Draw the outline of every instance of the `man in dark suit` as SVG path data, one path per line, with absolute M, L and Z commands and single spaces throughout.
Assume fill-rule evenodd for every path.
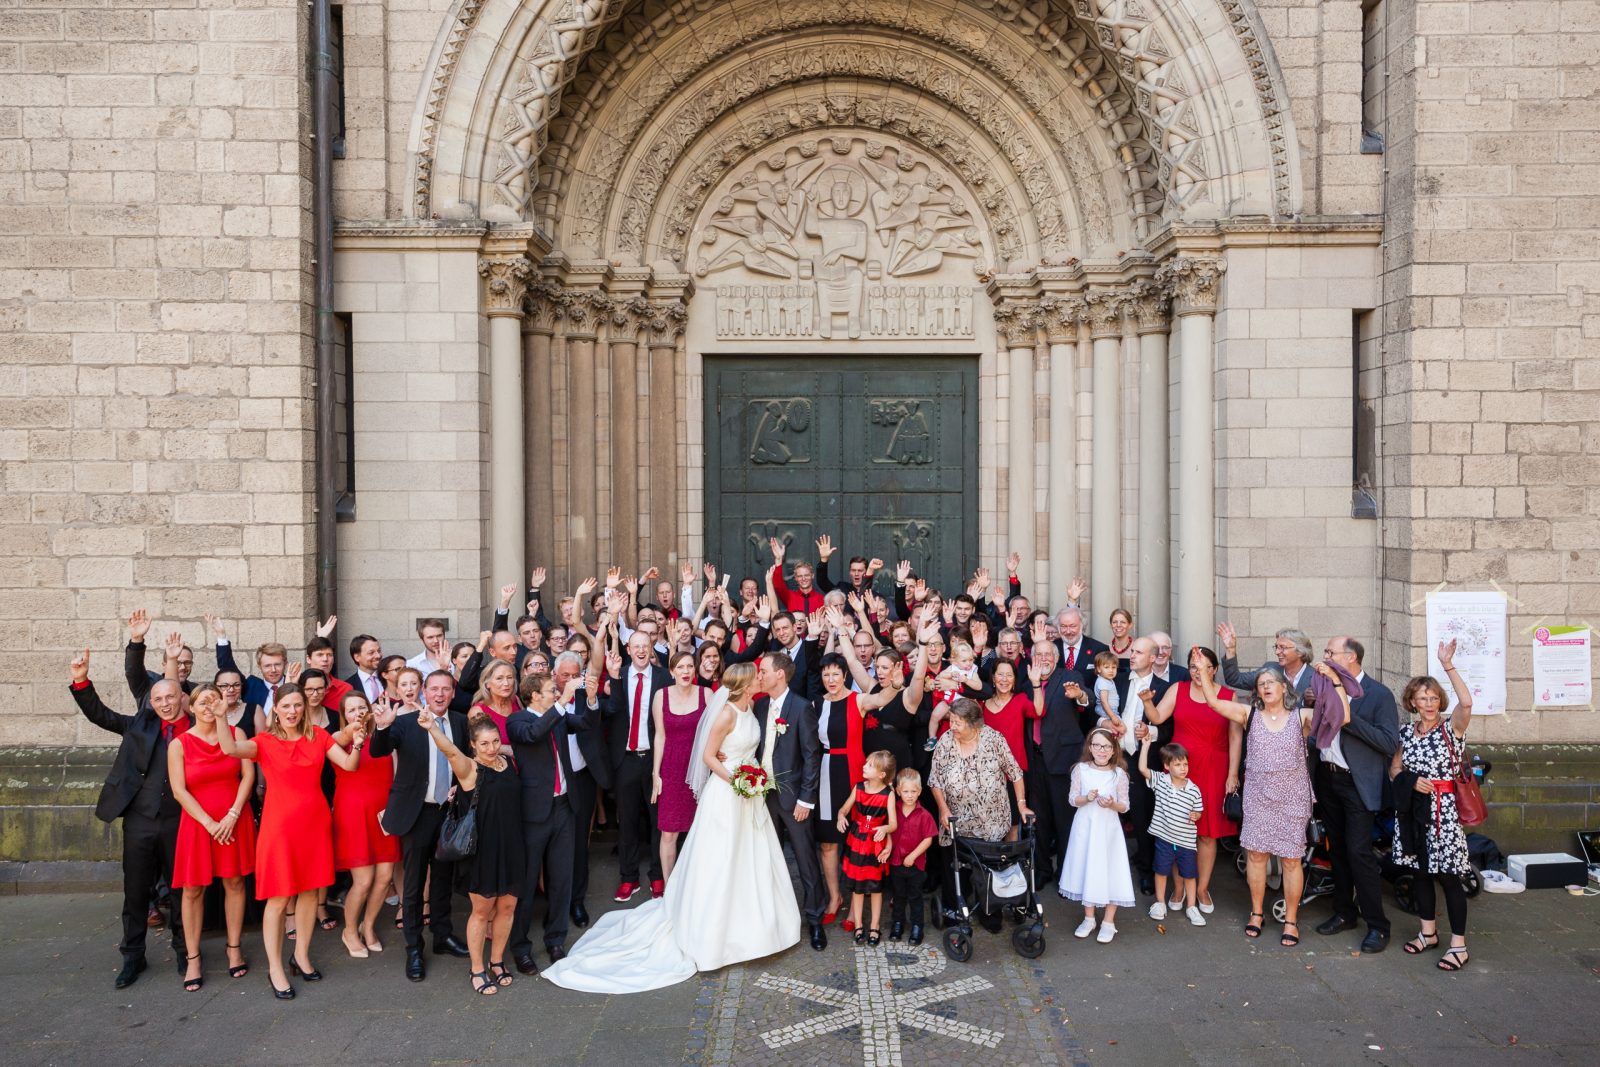
M 1371 846 L 1375 814 L 1384 808 L 1384 793 L 1391 759 L 1400 742 L 1398 709 L 1393 693 L 1375 677 L 1363 673 L 1364 645 L 1350 637 L 1333 637 L 1325 645 L 1325 659 L 1346 669 L 1361 686 L 1362 695 L 1351 701 L 1351 718 L 1328 747 L 1319 750 L 1314 788 L 1328 834 L 1335 884 L 1333 896 L 1334 916 L 1317 927 L 1318 934 L 1331 935 L 1357 926 L 1358 915 L 1369 925 L 1360 950 L 1369 954 L 1384 951 L 1390 938 L 1390 924 L 1383 910 L 1381 869 Z
M 641 631 L 633 632 L 627 642 L 628 657 L 611 686 L 604 715 L 608 737 L 619 827 L 619 887 L 613 899 L 623 903 L 638 891 L 641 866 L 648 871 L 652 899 L 665 893 L 654 807 L 650 800 L 653 787 L 652 733 L 651 711 L 655 694 L 670 685 L 670 673 L 654 662 L 651 638 Z
M 452 934 L 451 907 L 455 865 L 433 859 L 453 779 L 448 761 L 413 715 L 397 715 L 385 702 L 374 706 L 374 726 L 370 749 L 374 758 L 397 754 L 394 781 L 380 824 L 387 833 L 401 838 L 404 870 L 402 912 L 406 952 L 406 977 L 416 983 L 425 979 L 422 943 L 423 889 L 431 871 L 428 907 L 435 954 L 467 957 L 467 946 Z M 447 671 L 435 671 L 424 681 L 424 704 L 453 743 L 464 751 L 470 748 L 466 717 L 450 709 L 456 683 Z
M 1089 691 L 1082 673 L 1061 668 L 1056 644 L 1045 640 L 1034 645 L 1032 662 L 1028 671 L 1036 705 L 1042 705 L 1044 715 L 1025 724 L 1025 740 L 1028 762 L 1026 781 L 1028 804 L 1036 815 L 1041 878 L 1058 876 L 1064 858 L 1075 810 L 1070 801 L 1071 772 L 1081 756 L 1085 719 L 1092 725 L 1094 718 L 1089 703 Z
M 1296 627 L 1277 630 L 1274 640 L 1274 661 L 1261 667 L 1276 666 L 1281 669 L 1290 688 L 1299 694 L 1303 704 L 1315 673 L 1311 665 L 1313 654 L 1310 638 Z M 1238 661 L 1236 632 L 1230 623 L 1224 621 L 1218 625 L 1217 632 L 1222 645 L 1221 675 L 1226 685 L 1238 691 L 1252 693 L 1261 670 L 1247 671 L 1240 668 Z
M 372 635 L 360 634 L 349 642 L 349 652 L 356 669 L 343 680 L 353 689 L 361 692 L 371 701 L 376 701 L 384 692 L 384 683 L 376 672 L 382 657 L 380 642 Z
M 574 925 L 584 929 L 590 922 L 585 900 L 589 881 L 589 826 L 602 790 L 610 792 L 613 782 L 611 758 L 603 731 L 598 728 L 573 733 L 568 742 L 568 755 L 571 768 L 570 795 L 574 826 L 573 871 L 569 914 Z M 584 664 L 580 654 L 569 650 L 556 657 L 551 671 L 558 693 L 565 691 L 568 683 L 576 679 L 582 684 Z M 523 679 L 523 703 L 529 704 L 535 691 L 529 686 L 534 675 Z M 562 709 L 566 714 L 575 714 L 579 710 L 566 703 Z
M 1154 838 L 1148 827 L 1154 810 L 1154 794 L 1138 767 L 1141 742 L 1136 733 L 1137 726 L 1146 722 L 1146 711 L 1141 692 L 1147 689 L 1157 705 L 1171 686 L 1154 675 L 1154 640 L 1144 635 L 1132 641 L 1129 650 L 1129 670 L 1115 679 L 1119 702 L 1119 721 L 1111 724 L 1128 759 L 1130 784 L 1130 814 L 1136 846 L 1134 864 L 1139 873 L 1141 893 L 1154 894 Z M 1160 747 L 1171 742 L 1175 733 L 1175 716 L 1170 716 L 1158 726 L 1147 726 L 1156 733 L 1148 754 L 1148 766 L 1157 773 L 1163 769 L 1159 755 Z
M 821 952 L 828 944 L 822 920 L 826 894 L 812 830 L 812 817 L 818 798 L 822 752 L 817 721 L 811 702 L 791 688 L 796 666 L 786 653 L 770 651 L 759 659 L 755 681 L 756 689 L 769 695 L 756 701 L 753 710 L 760 729 L 760 765 L 771 774 L 778 787 L 766 797 L 773 824 L 783 826 L 790 843 L 802 889 L 801 906 L 810 931 L 810 946 Z
M 552 963 L 564 957 L 571 899 L 575 827 L 571 799 L 572 770 L 568 735 L 589 730 L 599 722 L 598 677 L 592 674 L 586 678 L 572 677 L 559 695 L 553 678 L 544 678 L 531 694 L 528 706 L 508 716 L 505 726 L 523 788 L 523 822 L 528 866 L 523 889 L 516 908 L 509 943 L 518 971 L 530 975 L 536 972 L 530 931 L 537 890 L 542 877 L 546 900 L 542 937 Z M 569 716 L 560 705 L 572 706 L 577 710 Z
M 124 886 L 122 953 L 123 964 L 115 980 L 116 989 L 127 988 L 146 967 L 145 950 L 148 911 L 156 878 L 171 882 L 180 812 L 167 778 L 167 747 L 191 725 L 185 698 L 177 682 L 162 679 L 151 685 L 148 705 L 130 716 L 117 713 L 104 706 L 89 678 L 90 653 L 87 649 L 71 663 L 71 693 L 81 712 L 92 724 L 122 737 L 113 765 L 100 793 L 94 814 L 106 823 L 122 819 Z M 169 923 L 179 974 L 184 973 L 186 953 L 175 893 Z
M 1094 672 L 1092 665 L 1095 656 L 1109 647 L 1084 633 L 1084 621 L 1080 608 L 1068 606 L 1057 613 L 1058 646 L 1061 666 L 1069 670 L 1080 670 L 1092 681 Z
M 770 625 L 769 649 L 774 652 L 783 652 L 792 660 L 795 669 L 791 680 L 792 688 L 806 700 L 815 700 L 821 693 L 819 640 L 821 631 L 820 618 L 815 626 L 807 615 L 781 612 L 773 616 Z

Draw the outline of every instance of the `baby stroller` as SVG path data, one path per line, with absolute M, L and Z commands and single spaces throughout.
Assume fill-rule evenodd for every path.
M 943 936 L 943 950 L 952 961 L 965 962 L 972 958 L 973 913 L 1009 912 L 1018 924 L 1012 931 L 1012 946 L 1021 957 L 1032 959 L 1040 957 L 1045 949 L 1043 910 L 1035 885 L 1035 857 L 1036 835 L 1034 821 L 1030 818 L 1023 823 L 1017 840 L 995 842 L 955 835 L 951 863 L 955 889 L 954 909 L 960 919 L 946 927 Z
M 1307 845 L 1302 859 L 1303 885 L 1300 901 L 1301 905 L 1333 892 L 1334 884 L 1331 859 L 1325 827 L 1320 819 L 1313 817 L 1307 823 Z M 1282 889 L 1282 872 L 1280 860 L 1273 855 L 1268 861 L 1267 889 L 1275 894 Z M 1287 919 L 1287 903 L 1281 895 L 1272 902 L 1271 911 L 1274 919 L 1281 923 Z M 1241 877 L 1247 876 L 1248 853 L 1241 848 L 1236 854 L 1236 868 Z

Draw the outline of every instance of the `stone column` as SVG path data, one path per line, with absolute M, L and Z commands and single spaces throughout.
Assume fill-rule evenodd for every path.
M 568 569 L 566 588 L 574 588 L 586 577 L 600 577 L 597 540 L 598 504 L 595 452 L 597 421 L 594 349 L 597 334 L 594 301 L 601 294 L 587 290 L 564 290 L 562 297 L 562 314 L 566 324 L 564 342 L 566 346 L 568 411 L 566 433 L 568 456 L 568 515 L 556 517 L 556 521 L 566 521 L 568 533 Z
M 1048 477 L 1048 544 L 1050 572 L 1046 601 L 1057 604 L 1078 568 L 1076 449 L 1076 380 L 1079 328 L 1086 308 L 1082 298 L 1050 299 L 1041 308 L 1049 351 L 1050 431 Z
M 628 573 L 642 573 L 639 486 L 647 455 L 640 446 L 648 447 L 648 435 L 640 432 L 640 424 L 637 381 L 637 334 L 643 324 L 647 306 L 643 298 L 636 296 L 613 304 L 610 317 L 611 389 L 611 408 L 609 419 L 611 433 L 612 559 Z
M 484 281 L 484 307 L 490 322 L 489 384 L 490 392 L 490 564 L 491 586 L 507 582 L 522 583 L 526 577 L 523 531 L 525 507 L 521 323 L 531 264 L 525 256 L 496 256 L 480 259 L 479 272 Z
M 1224 260 L 1212 257 L 1181 256 L 1161 268 L 1156 279 L 1172 289 L 1174 312 L 1180 323 L 1179 370 L 1182 392 L 1179 408 L 1179 465 L 1178 577 L 1175 646 L 1203 643 L 1215 627 L 1215 601 L 1214 319 L 1221 276 L 1227 267 Z
M 1122 559 L 1120 487 L 1121 431 L 1120 357 L 1124 294 L 1116 289 L 1095 289 L 1085 299 L 1092 341 L 1092 352 L 1091 567 L 1089 595 L 1092 608 L 1086 627 L 1092 632 L 1105 625 L 1111 611 L 1122 604 Z
M 553 415 L 554 383 L 551 366 L 557 291 L 551 283 L 536 280 L 529 288 L 523 330 L 525 369 L 524 386 L 526 499 L 524 524 L 527 561 L 531 567 L 553 567 L 555 560 L 554 518 L 555 514 L 552 453 L 555 428 Z M 547 615 L 554 605 L 545 605 Z
M 687 322 L 687 306 L 681 299 L 648 303 L 644 321 L 648 328 L 649 412 L 639 420 L 645 429 L 643 467 L 649 471 L 647 553 L 644 560 L 662 568 L 662 574 L 670 578 L 676 573 L 675 558 L 678 542 L 678 491 L 677 362 L 679 341 Z
M 1152 281 L 1141 281 L 1133 288 L 1133 305 L 1139 342 L 1139 387 L 1137 549 L 1137 630 L 1141 633 L 1170 629 L 1170 569 L 1168 479 L 1169 454 L 1167 344 L 1169 322 L 1167 293 Z
M 1008 416 L 1009 420 L 1007 465 L 1009 476 L 1008 537 L 1010 549 L 1020 554 L 1020 569 L 1036 587 L 1040 582 L 1037 563 L 1035 485 L 1034 352 L 1039 310 L 1036 304 L 1007 301 L 996 310 L 996 322 L 1008 351 L 1009 383 Z M 1024 590 L 1032 599 L 1037 595 L 1025 586 Z

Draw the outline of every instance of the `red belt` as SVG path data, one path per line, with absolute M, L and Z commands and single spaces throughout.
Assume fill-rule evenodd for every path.
M 848 756 L 848 749 L 844 747 L 839 747 L 837 748 L 830 748 L 826 750 L 826 755 L 839 756 Z
M 1447 780 L 1429 780 L 1433 788 L 1434 826 L 1435 830 L 1441 829 L 1442 795 L 1446 793 L 1454 793 L 1456 782 L 1452 779 Z

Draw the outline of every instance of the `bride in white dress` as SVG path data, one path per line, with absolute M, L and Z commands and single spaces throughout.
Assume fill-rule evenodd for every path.
M 743 798 L 732 789 L 730 768 L 758 761 L 759 726 L 751 712 L 754 665 L 736 663 L 723 674 L 723 688 L 705 710 L 696 738 L 688 778 L 700 801 L 663 898 L 604 915 L 564 958 L 542 972 L 544 978 L 564 988 L 597 993 L 641 992 L 682 982 L 697 973 L 771 955 L 797 944 L 801 936 L 801 915 L 791 880 L 764 798 Z

